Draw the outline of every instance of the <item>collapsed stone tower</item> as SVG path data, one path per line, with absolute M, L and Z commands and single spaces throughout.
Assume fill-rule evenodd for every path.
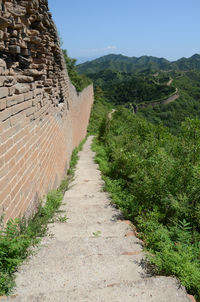
M 77 93 L 69 79 L 59 42 L 57 31 L 48 8 L 48 0 L 0 0 L 0 214 L 5 214 L 5 220 L 21 215 L 32 213 L 37 205 L 38 200 L 50 189 L 58 185 L 68 166 L 72 150 L 85 136 L 93 98 L 93 89 L 92 85 L 84 89 L 82 93 Z

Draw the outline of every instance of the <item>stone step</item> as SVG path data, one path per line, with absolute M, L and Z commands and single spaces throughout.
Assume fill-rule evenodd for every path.
M 74 302 L 145 302 L 190 302 L 192 301 L 187 294 L 185 290 L 175 278 L 167 277 L 154 277 L 152 278 L 148 278 L 134 282 L 130 281 L 112 282 L 110 283 L 103 280 L 97 287 L 88 289 L 89 288 L 83 288 L 80 286 L 74 286 L 74 288 L 69 290 L 67 288 L 67 284 L 63 284 L 63 288 L 62 290 L 58 288 L 52 289 L 48 292 L 40 290 L 37 294 L 30 294 L 26 296 L 22 295 L 14 295 L 8 299 L 1 301 L 32 302 L 61 302 L 65 301 Z

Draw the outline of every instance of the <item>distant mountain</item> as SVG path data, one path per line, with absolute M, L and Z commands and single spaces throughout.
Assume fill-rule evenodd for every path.
M 171 63 L 167 60 L 163 58 L 158 58 L 150 56 L 143 56 L 138 58 L 136 57 L 129 57 L 121 55 L 111 54 L 110 54 L 91 61 L 86 62 L 77 66 L 77 69 L 79 73 L 84 73 L 88 74 L 92 73 L 96 73 L 102 70 L 108 69 L 122 72 L 131 73 L 146 72 L 144 71 L 150 72 L 157 71 L 161 69 L 164 70 L 169 70 L 171 67 Z
M 171 62 L 163 58 L 159 58 L 151 56 L 132 57 L 124 56 L 120 54 L 118 55 L 114 54 L 110 54 L 91 61 L 86 62 L 82 64 L 77 65 L 77 69 L 79 73 L 92 74 L 107 69 L 115 71 L 123 72 L 128 73 L 134 73 L 154 72 L 162 70 L 164 71 L 175 70 L 180 70 L 189 71 L 195 69 L 200 69 L 200 55 L 196 54 L 189 58 L 182 58 L 176 61 Z
M 76 65 L 79 65 L 84 63 L 90 61 L 97 59 L 98 56 L 94 56 L 90 57 L 92 56 L 88 57 L 76 57 L 75 55 L 75 57 L 77 61 L 76 60 Z
M 189 58 L 182 58 L 172 63 L 173 66 L 180 70 L 185 71 L 190 71 L 196 69 L 200 69 L 200 56 L 199 54 L 195 54 Z
M 171 62 L 163 58 L 158 58 L 150 56 L 143 56 L 138 58 L 112 54 L 78 65 L 78 71 L 87 75 L 93 81 L 94 85 L 95 99 L 102 99 L 113 104 L 124 106 L 144 117 L 150 121 L 156 124 L 162 123 L 166 126 L 170 128 L 172 133 L 175 134 L 179 133 L 181 123 L 187 117 L 193 118 L 200 117 L 200 55 L 196 54 L 188 58 L 182 58 L 176 61 Z M 167 100 L 171 101 L 164 103 Z

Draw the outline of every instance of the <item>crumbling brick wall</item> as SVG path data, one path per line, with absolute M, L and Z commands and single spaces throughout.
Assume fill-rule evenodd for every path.
M 5 220 L 33 212 L 37 205 L 38 200 L 49 190 L 57 186 L 60 182 L 69 164 L 70 157 L 73 149 L 85 137 L 91 106 L 93 102 L 93 87 L 90 86 L 78 94 L 70 82 L 61 50 L 59 46 L 59 40 L 55 26 L 48 8 L 48 2 L 44 0 L 0 0 L 0 214 L 5 213 Z

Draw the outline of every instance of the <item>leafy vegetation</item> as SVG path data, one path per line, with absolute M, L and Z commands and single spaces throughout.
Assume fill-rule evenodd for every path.
M 157 58 L 144 56 L 140 58 L 131 58 L 120 55 L 108 55 L 92 61 L 82 64 L 77 67 L 80 72 L 86 72 L 87 76 L 93 80 L 95 90 L 102 89 L 104 99 L 109 102 L 116 105 L 123 105 L 135 112 L 140 116 L 144 117 L 151 122 L 157 125 L 161 123 L 168 127 L 173 134 L 177 134 L 180 130 L 180 126 L 186 117 L 195 118 L 200 116 L 200 55 L 195 55 L 188 59 L 183 58 L 174 62 L 170 62 L 166 60 Z M 158 104 L 177 92 L 180 97 L 173 102 L 166 104 Z
M 179 70 L 186 71 L 190 71 L 198 69 L 200 69 L 200 55 L 198 54 L 194 54 L 194 55 L 187 59 L 188 58 L 182 58 L 174 62 L 173 61 L 174 69 L 177 68 Z
M 102 95 L 102 91 L 101 89 L 97 89 L 95 94 L 95 98 L 91 114 L 90 118 L 90 122 L 88 128 L 88 132 L 89 134 L 93 134 L 97 133 L 98 130 L 100 125 L 102 122 L 107 116 L 109 112 L 112 108 L 112 106 L 110 103 L 106 102 Z
M 113 200 L 123 212 L 124 216 L 136 225 L 144 242 L 150 262 L 154 265 L 156 273 L 177 276 L 190 293 L 195 295 L 196 299 L 200 302 L 200 193 L 199 189 L 200 167 L 200 66 L 200 55 L 195 55 L 188 59 L 183 58 L 175 62 L 160 61 L 144 57 L 137 59 L 120 56 L 110 55 L 89 63 L 82 64 L 79 70 L 85 70 L 94 83 L 95 91 L 100 92 L 104 101 L 100 100 L 94 106 L 92 114 L 98 116 L 97 123 L 91 120 L 90 130 L 97 133 L 98 137 L 95 141 L 94 148 L 97 153 L 96 159 L 100 166 L 105 182 L 105 190 L 111 192 Z M 178 91 L 179 96 L 177 100 L 166 105 L 152 104 L 157 100 L 163 100 Z M 112 119 L 106 118 L 107 102 L 118 106 L 118 110 L 112 115 Z M 145 103 L 150 105 L 144 108 L 140 105 Z M 138 108 L 137 114 L 133 114 Z
M 183 122 L 178 135 L 174 136 L 162 125 L 154 125 L 135 115 L 125 108 L 120 108 L 112 114 L 112 119 L 103 119 L 99 128 L 98 137 L 93 148 L 97 153 L 96 159 L 100 166 L 105 182 L 105 190 L 111 192 L 113 200 L 123 212 L 124 216 L 134 222 L 138 229 L 147 249 L 149 260 L 154 264 L 157 273 L 177 276 L 190 293 L 194 295 L 200 302 L 200 202 L 200 191 L 199 187 L 200 171 L 200 119 L 188 119 Z
M 95 74 L 87 74 L 94 82 L 95 92 L 98 88 L 102 89 L 104 98 L 113 104 L 122 105 L 132 104 L 133 105 L 147 103 L 164 100 L 175 93 L 176 91 L 175 87 L 172 85 L 169 86 L 165 84 L 169 81 L 168 75 L 162 76 L 155 78 L 151 75 L 142 74 L 140 75 L 133 75 L 110 70 L 107 69 Z
M 56 190 L 50 191 L 47 195 L 44 207 L 41 202 L 38 206 L 37 213 L 29 219 L 23 218 L 10 219 L 5 227 L 3 225 L 3 216 L 2 219 L 2 223 L 0 231 L 0 295 L 8 295 L 15 284 L 14 279 L 14 274 L 19 266 L 23 261 L 28 256 L 32 253 L 32 247 L 38 244 L 43 236 L 46 235 L 48 228 L 48 223 L 51 222 L 54 215 L 59 212 L 59 206 L 60 206 L 65 192 L 68 188 L 69 182 L 74 175 L 74 171 L 78 158 L 78 153 L 81 149 L 85 141 L 84 139 L 78 147 L 74 149 L 71 159 L 70 165 L 70 169 L 68 170 L 68 174 L 61 183 L 60 187 Z M 67 221 L 67 217 L 65 216 L 58 216 L 56 221 L 63 223 Z
M 148 107 L 139 111 L 138 114 L 144 117 L 155 124 L 163 123 L 164 125 L 168 127 L 173 134 L 177 134 L 180 130 L 180 124 L 184 121 L 186 117 L 195 118 L 200 118 L 200 70 L 194 70 L 186 73 L 175 73 L 173 71 L 170 75 L 173 79 L 173 85 L 178 88 L 180 97 L 177 101 L 164 105 L 157 105 L 152 107 Z
M 172 86 L 168 86 L 164 84 L 158 84 L 153 82 L 147 78 L 136 76 L 138 77 L 130 76 L 130 79 L 121 82 L 117 85 L 112 85 L 106 90 L 105 95 L 108 98 L 114 103 L 119 105 L 123 104 L 130 103 L 134 105 L 144 103 L 149 103 L 154 102 L 158 100 L 163 100 L 167 98 L 171 95 L 175 93 L 175 88 Z
M 68 56 L 66 50 L 63 50 L 63 53 L 67 69 L 69 77 L 72 83 L 75 87 L 78 92 L 80 92 L 89 85 L 91 84 L 91 81 L 87 76 L 83 75 L 79 75 L 76 69 L 76 59 L 73 59 Z
M 78 160 L 79 158 L 78 154 L 80 150 L 81 151 L 82 150 L 84 143 L 85 145 L 86 139 L 86 137 L 79 145 L 79 146 L 74 149 L 72 153 L 70 162 L 70 166 L 67 172 L 68 176 L 69 176 L 73 177 L 75 172 L 75 168 Z
M 0 295 L 8 294 L 14 285 L 14 273 L 19 265 L 31 252 L 30 247 L 35 245 L 39 243 L 41 237 L 46 234 L 48 222 L 51 220 L 54 214 L 60 205 L 63 197 L 62 193 L 58 190 L 54 190 L 47 195 L 47 199 L 43 208 L 40 203 L 37 213 L 30 219 L 16 219 L 8 221 L 7 226 L 0 231 Z

